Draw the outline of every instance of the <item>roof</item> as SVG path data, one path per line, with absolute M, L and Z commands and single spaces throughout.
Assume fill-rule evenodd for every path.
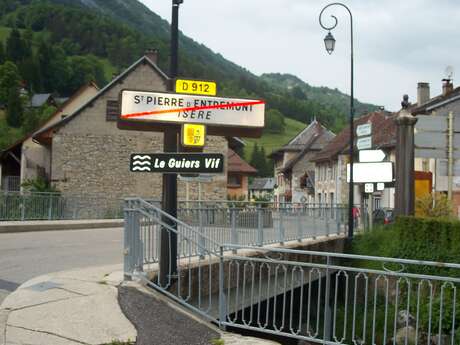
M 460 99 L 460 87 L 457 87 L 450 92 L 445 95 L 443 94 L 437 96 L 430 99 L 422 105 L 413 107 L 410 110 L 413 115 L 424 114 L 428 113 L 434 110 L 439 107 L 443 106 L 447 104 Z
M 31 132 L 25 135 L 20 139 L 0 152 L 0 159 L 4 157 L 5 154 L 24 142 L 26 140 L 33 136 L 38 130 L 39 132 L 40 127 L 45 125 L 65 108 L 69 104 L 78 97 L 89 87 L 93 87 L 99 89 L 97 85 L 93 82 L 89 82 L 78 89 L 72 96 L 67 98 L 65 102 L 61 104 L 49 118 L 45 122 L 40 124 L 38 128 L 35 129 Z
M 388 148 L 396 146 L 396 125 L 394 121 L 396 114 L 392 113 L 379 111 L 380 112 L 373 112 L 360 117 L 354 120 L 354 125 L 355 131 L 357 126 L 367 123 L 372 123 L 373 130 L 372 139 L 372 144 L 377 148 Z M 350 132 L 350 128 L 348 125 L 313 158 L 313 161 L 318 161 L 334 159 L 336 157 L 349 147 Z
M 51 97 L 52 99 L 52 94 L 50 93 L 45 93 L 43 94 L 34 94 L 31 99 L 30 103 L 31 107 L 40 107 L 46 103 Z
M 228 172 L 232 173 L 236 173 L 253 174 L 257 173 L 257 170 L 245 161 L 236 153 L 232 150 L 228 148 L 227 159 L 227 166 Z
M 273 190 L 275 185 L 275 178 L 254 178 L 252 182 L 249 186 L 250 191 L 251 190 Z
M 269 157 L 273 158 L 285 152 L 301 152 L 307 147 L 311 150 L 321 150 L 325 144 L 331 140 L 335 135 L 334 133 L 329 130 L 316 120 L 314 120 L 306 127 L 294 137 L 285 145 L 281 148 L 271 153 Z M 318 136 L 319 134 L 322 138 L 313 142 L 310 140 L 314 137 Z
M 54 129 L 58 128 L 64 125 L 78 115 L 89 106 L 96 100 L 103 95 L 115 85 L 121 81 L 139 65 L 142 63 L 147 63 L 162 77 L 166 80 L 169 80 L 169 77 L 150 59 L 145 55 L 135 62 L 122 73 L 115 78 L 102 89 L 92 98 L 73 113 L 67 116 L 60 121 L 52 125 L 42 129 L 33 135 L 35 139 L 39 140 L 39 136 Z

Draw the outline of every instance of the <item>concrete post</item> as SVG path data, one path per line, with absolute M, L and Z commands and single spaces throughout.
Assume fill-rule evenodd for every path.
M 417 121 L 417 120 L 407 109 L 409 105 L 408 96 L 404 94 L 404 98 L 402 104 L 402 109 L 399 113 L 396 119 L 397 134 L 396 151 L 396 171 L 395 194 L 395 215 L 413 215 L 414 213 L 415 196 L 414 189 L 414 127 Z

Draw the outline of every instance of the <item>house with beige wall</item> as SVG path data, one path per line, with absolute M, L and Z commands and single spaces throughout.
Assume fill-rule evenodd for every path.
M 159 91 L 168 91 L 171 80 L 157 65 L 157 56 L 155 51 L 151 51 L 137 61 L 75 111 L 59 121 L 51 124 L 34 134 L 33 139 L 51 151 L 50 178 L 52 184 L 65 195 L 99 195 L 111 200 L 118 200 L 124 197 L 135 196 L 161 199 L 162 187 L 162 175 L 153 173 L 130 173 L 129 168 L 130 153 L 143 152 L 149 153 L 163 152 L 163 136 L 162 132 L 126 131 L 117 128 L 117 119 L 119 115 L 119 95 L 121 90 L 128 89 Z M 203 185 L 203 194 L 210 200 L 227 199 L 227 170 L 224 174 L 216 175 L 211 182 Z M 226 137 L 208 136 L 204 152 L 218 152 L 227 155 L 228 143 Z M 198 184 L 192 182 L 188 186 L 190 199 L 198 199 Z M 184 200 L 186 192 L 185 182 L 178 181 L 178 197 Z
M 299 133 L 285 145 L 281 148 L 273 152 L 268 156 L 274 160 L 274 172 L 276 183 L 276 187 L 274 191 L 274 200 L 276 203 L 281 202 L 292 202 L 299 203 L 314 202 L 315 173 L 315 164 L 311 159 L 326 146 L 328 142 L 334 138 L 335 134 L 329 130 L 316 120 L 314 120 L 304 129 Z
M 7 190 L 20 190 L 20 185 L 26 181 L 35 179 L 39 177 L 49 181 L 51 170 L 51 147 L 45 146 L 38 143 L 33 137 L 32 132 L 0 153 L 0 177 L 0 181 L 2 181 L 2 189 Z M 60 105 L 51 117 L 44 123 L 39 128 L 45 128 L 54 124 L 60 121 L 67 116 L 73 113 L 98 93 L 99 89 L 94 83 L 90 82 L 82 87 L 73 95 Z
M 315 176 L 315 199 L 317 203 L 338 204 L 347 204 L 348 200 L 349 186 L 347 182 L 347 165 L 349 162 L 349 144 L 350 132 L 349 127 L 345 128 L 332 140 L 312 159 L 316 163 Z M 380 149 L 386 153 L 386 160 L 395 162 L 396 127 L 394 119 L 396 115 L 391 113 L 381 111 L 368 114 L 354 120 L 355 132 L 357 126 L 368 123 L 372 124 L 373 131 L 372 138 L 373 149 Z M 386 207 L 390 208 L 394 207 L 394 186 L 387 186 L 383 191 L 377 191 L 372 194 L 374 208 Z M 367 205 L 369 195 L 364 193 L 364 186 L 361 184 L 355 184 L 354 196 L 355 204 L 360 205 Z M 354 162 L 358 162 L 358 151 L 355 147 L 355 153 Z

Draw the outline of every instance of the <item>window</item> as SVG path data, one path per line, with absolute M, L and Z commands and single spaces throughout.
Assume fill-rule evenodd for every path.
M 241 185 L 241 176 L 239 175 L 229 174 L 228 177 L 228 183 L 227 181 L 228 186 L 233 187 L 240 187 Z
M 106 106 L 106 121 L 117 121 L 119 114 L 119 106 L 118 101 L 108 100 Z

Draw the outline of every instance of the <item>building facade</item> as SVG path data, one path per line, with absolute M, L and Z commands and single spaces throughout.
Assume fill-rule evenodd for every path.
M 347 182 L 347 165 L 349 162 L 349 144 L 350 132 L 349 127 L 344 129 L 332 140 L 312 159 L 315 163 L 315 200 L 317 203 L 338 204 L 348 204 L 349 190 L 349 185 Z M 380 149 L 386 153 L 385 161 L 395 161 L 396 128 L 395 121 L 395 114 L 383 112 L 374 112 L 355 119 L 354 124 L 355 128 L 360 125 L 369 123 L 373 126 L 372 139 L 373 149 Z M 394 208 L 394 187 L 389 183 L 383 191 L 377 191 L 369 195 L 365 193 L 363 184 L 355 184 L 354 193 L 354 201 L 356 205 L 364 206 L 368 205 L 369 197 L 373 198 L 374 209 L 383 207 Z M 355 147 L 355 153 L 354 162 L 358 162 L 358 151 Z
M 279 150 L 273 152 L 270 155 L 274 162 L 274 175 L 276 183 L 276 187 L 274 191 L 274 201 L 278 203 L 288 202 L 303 203 L 310 203 L 315 201 L 315 164 L 311 159 L 328 144 L 327 143 L 333 139 L 335 135 L 329 130 L 317 121 L 315 120 Z
M 65 195 L 100 195 L 112 200 L 130 196 L 136 196 L 157 199 L 162 198 L 162 175 L 153 173 L 131 173 L 129 169 L 130 154 L 137 152 L 163 152 L 163 134 L 159 132 L 127 131 L 117 129 L 119 93 L 124 89 L 159 91 L 167 91 L 170 83 L 169 79 L 157 66 L 157 57 L 155 52 L 151 52 L 137 61 L 77 110 L 60 121 L 42 129 L 33 136 L 35 140 L 51 150 L 51 169 L 50 178 L 53 185 Z M 201 193 L 209 200 L 224 200 L 227 195 L 227 169 L 224 174 L 215 176 L 210 183 L 203 184 Z M 228 143 L 225 137 L 208 136 L 204 152 L 218 152 L 227 155 Z M 189 198 L 195 201 L 198 197 L 198 182 L 186 182 L 178 180 L 178 199 L 185 199 L 187 189 Z

